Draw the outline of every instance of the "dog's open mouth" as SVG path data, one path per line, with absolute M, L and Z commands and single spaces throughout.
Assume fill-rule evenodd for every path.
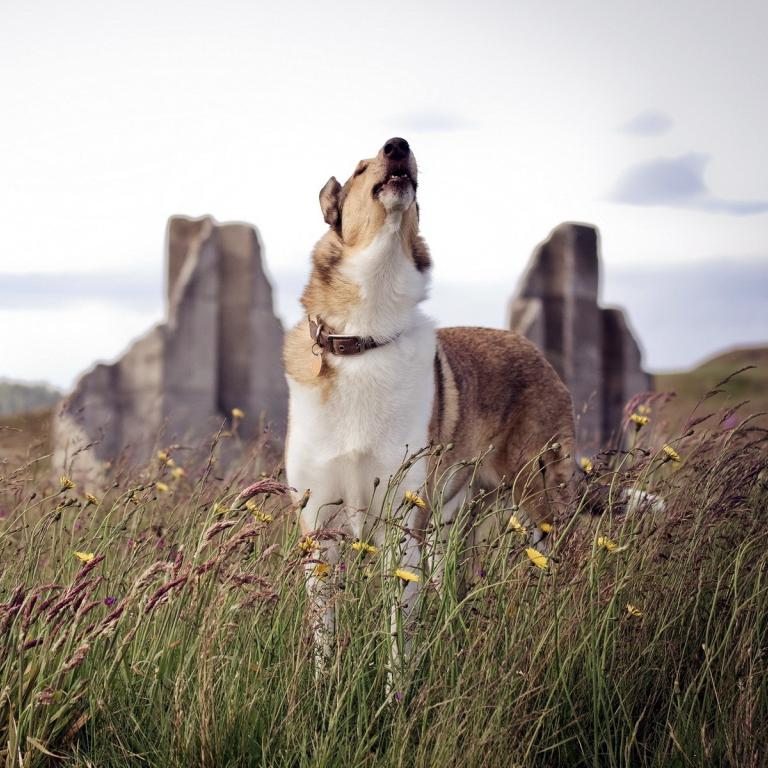
M 378 196 L 381 191 L 385 189 L 400 192 L 405 190 L 409 186 L 416 188 L 416 184 L 407 170 L 403 169 L 399 169 L 390 171 L 387 177 L 382 181 L 373 186 L 372 192 L 374 197 Z

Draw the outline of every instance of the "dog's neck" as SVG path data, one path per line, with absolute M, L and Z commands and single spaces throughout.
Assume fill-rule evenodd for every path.
M 409 250 L 412 246 L 401 230 L 401 214 L 391 213 L 370 243 L 362 249 L 347 249 L 341 244 L 340 258 L 332 259 L 334 267 L 330 275 L 327 264 L 319 263 L 317 253 L 323 241 L 317 247 L 312 278 L 302 300 L 309 315 L 320 317 L 337 334 L 369 336 L 378 341 L 392 340 L 416 323 L 421 314 L 417 305 L 426 298 L 429 279 L 429 269 L 418 270 Z M 339 300 L 340 296 L 350 297 L 347 301 Z

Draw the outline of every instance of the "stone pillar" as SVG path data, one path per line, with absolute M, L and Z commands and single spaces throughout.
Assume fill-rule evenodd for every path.
M 598 305 L 600 265 L 598 251 L 599 238 L 597 229 L 589 225 L 565 223 L 555 228 L 548 238 L 536 248 L 509 308 L 509 327 L 536 343 L 572 392 L 577 423 L 577 444 L 582 452 L 592 452 L 603 446 L 619 425 L 624 404 L 631 396 L 650 388 L 650 380 L 641 367 L 640 350 L 620 310 L 604 309 Z
M 237 406 L 248 413 L 239 435 L 246 438 L 257 435 L 261 413 L 280 438 L 284 433 L 287 408 L 287 392 L 282 365 L 282 327 L 273 310 L 271 287 L 263 269 L 259 239 L 254 227 L 244 224 L 217 225 L 212 218 L 171 217 L 166 232 L 167 320 L 136 341 L 116 363 L 98 366 L 80 378 L 76 388 L 54 419 L 55 467 L 69 471 L 68 461 L 85 444 L 96 443 L 77 457 L 78 467 L 90 477 L 106 462 L 119 458 L 138 463 L 146 462 L 159 445 L 180 443 L 191 449 L 187 460 L 207 454 L 209 439 Z M 230 449 L 221 461 L 235 455 Z

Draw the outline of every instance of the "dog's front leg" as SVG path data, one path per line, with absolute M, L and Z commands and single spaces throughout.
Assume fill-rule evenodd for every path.
M 322 547 L 314 550 L 305 565 L 306 585 L 309 607 L 309 614 L 314 640 L 315 667 L 317 675 L 327 669 L 334 654 L 334 639 L 336 630 L 334 596 L 334 574 L 339 558 L 339 546 L 334 542 L 324 542 Z

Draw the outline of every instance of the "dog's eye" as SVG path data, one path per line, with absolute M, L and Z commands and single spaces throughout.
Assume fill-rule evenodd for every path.
M 356 177 L 362 174 L 367 168 L 367 164 L 363 164 L 358 166 L 354 173 L 354 177 Z

